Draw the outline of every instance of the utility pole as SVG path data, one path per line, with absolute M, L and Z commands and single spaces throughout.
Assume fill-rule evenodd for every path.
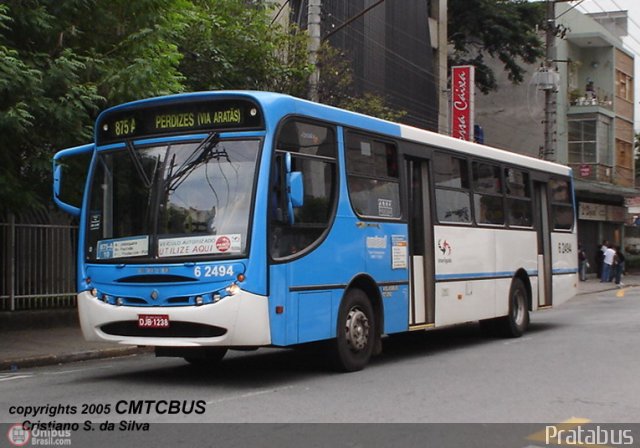
M 545 114 L 544 125 L 545 141 L 542 155 L 545 160 L 556 161 L 556 126 L 557 122 L 556 98 L 559 81 L 559 75 L 553 65 L 556 61 L 555 40 L 557 38 L 559 31 L 556 25 L 555 8 L 556 3 L 568 2 L 573 0 L 546 0 L 546 11 L 545 42 L 546 48 L 544 65 L 538 74 L 538 84 L 545 92 Z M 564 37 L 564 33 L 561 33 L 561 37 Z
M 437 28 L 437 48 L 436 57 L 437 63 L 436 74 L 438 94 L 438 132 L 445 135 L 451 135 L 450 122 L 450 111 L 449 96 L 450 92 L 447 85 L 448 72 L 447 61 L 447 0 L 436 0 L 429 2 L 432 9 L 432 17 L 436 18 Z
M 320 49 L 321 41 L 321 0 L 308 0 L 308 30 L 309 38 L 308 51 L 309 63 L 315 68 L 309 78 L 309 90 L 308 94 L 310 101 L 319 102 L 319 81 L 320 75 L 318 65 L 318 53 Z
M 555 108 L 556 92 L 555 87 L 545 89 L 545 107 L 544 134 L 545 138 L 543 155 L 545 160 L 555 161 L 555 138 L 556 112 Z M 545 65 L 546 71 L 550 80 L 553 73 L 553 69 L 552 65 L 555 58 L 555 0 L 546 0 L 546 42 Z

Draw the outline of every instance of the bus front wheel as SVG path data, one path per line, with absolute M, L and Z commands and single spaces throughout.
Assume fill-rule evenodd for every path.
M 521 279 L 515 278 L 512 282 L 509 294 L 509 314 L 503 317 L 497 322 L 499 331 L 502 336 L 515 338 L 521 336 L 527 329 L 529 322 L 528 295 L 524 284 Z
M 349 290 L 343 298 L 338 315 L 337 335 L 333 349 L 334 365 L 338 370 L 348 372 L 362 370 L 368 363 L 372 355 L 375 343 L 375 318 L 372 305 L 366 294 L 362 290 L 355 288 Z

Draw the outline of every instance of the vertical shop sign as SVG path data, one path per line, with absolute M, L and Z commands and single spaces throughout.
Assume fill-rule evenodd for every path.
M 452 87 L 451 112 L 452 120 L 451 135 L 455 138 L 461 139 L 469 141 L 473 141 L 474 124 L 474 84 L 475 66 L 456 66 L 452 68 Z

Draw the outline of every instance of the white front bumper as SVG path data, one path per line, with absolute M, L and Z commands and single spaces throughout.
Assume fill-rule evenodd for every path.
M 269 320 L 268 298 L 242 291 L 238 295 L 226 297 L 217 303 L 199 306 L 169 307 L 137 307 L 108 305 L 93 297 L 89 292 L 78 293 L 78 306 L 81 326 L 85 339 L 92 341 L 106 341 L 129 345 L 167 346 L 262 346 L 271 344 Z M 161 314 L 168 315 L 170 321 L 178 321 L 208 325 L 224 328 L 228 331 L 222 336 L 202 338 L 198 337 L 149 337 L 110 335 L 100 330 L 103 325 L 114 322 L 127 321 L 137 321 L 139 314 Z

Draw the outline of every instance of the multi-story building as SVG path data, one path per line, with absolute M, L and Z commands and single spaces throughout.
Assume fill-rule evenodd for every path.
M 555 97 L 555 128 L 553 160 L 573 167 L 577 200 L 579 240 L 593 259 L 600 242 L 606 239 L 615 244 L 623 245 L 626 214 L 625 198 L 639 195 L 634 187 L 633 120 L 633 55 L 623 47 L 621 37 L 626 29 L 626 12 L 622 11 L 594 16 L 583 14 L 565 3 L 556 3 L 557 25 L 565 34 L 556 38 L 554 62 L 559 76 Z M 544 101 L 534 74 L 539 68 L 530 66 L 531 83 L 513 87 L 505 78 L 496 94 L 476 97 L 476 122 L 483 126 L 485 133 L 485 143 L 536 156 L 543 156 L 544 136 Z M 620 24 L 622 33 L 616 35 L 608 29 Z
M 376 0 L 320 0 L 320 38 L 346 54 L 350 61 L 357 95 L 371 93 L 384 98 L 386 104 L 392 108 L 407 113 L 402 119 L 404 123 L 436 131 L 446 122 L 447 98 L 446 90 L 447 76 L 446 66 L 447 0 L 403 0 L 399 2 L 383 2 Z M 307 28 L 309 0 L 291 0 L 289 17 L 303 28 Z M 320 67 L 320 79 L 324 75 Z
M 638 195 L 634 188 L 635 184 L 633 138 L 634 107 L 633 74 L 634 56 L 623 48 L 620 37 L 609 31 L 617 28 L 608 25 L 619 23 L 626 24 L 626 12 L 620 11 L 609 14 L 583 15 L 563 4 L 558 4 L 558 15 L 568 12 L 562 16 L 570 30 L 564 39 L 558 39 L 558 59 L 565 59 L 570 62 L 560 65 L 562 84 L 557 101 L 559 114 L 566 111 L 566 116 L 558 120 L 558 153 L 574 170 L 576 193 L 579 210 L 579 234 L 582 242 L 594 244 L 599 240 L 607 239 L 619 245 L 623 243 L 626 214 L 623 198 Z M 619 29 L 626 30 L 626 25 Z

